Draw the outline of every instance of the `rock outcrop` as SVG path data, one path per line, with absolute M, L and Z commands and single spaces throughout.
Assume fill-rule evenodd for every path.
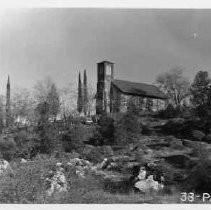
M 138 181 L 135 183 L 134 187 L 138 189 L 140 192 L 145 193 L 153 191 L 158 192 L 158 191 L 163 189 L 164 187 L 164 183 L 163 185 L 164 179 L 164 177 L 162 177 L 160 178 L 161 182 L 160 184 L 158 181 L 155 181 L 153 175 L 149 175 L 147 178 L 146 174 L 147 176 L 147 172 L 145 168 L 143 167 L 141 167 L 139 173 L 139 175 L 137 177 Z
M 7 161 L 3 159 L 1 159 L 0 162 L 0 176 L 11 173 L 13 173 L 13 171 L 8 161 Z
M 45 181 L 50 186 L 47 190 L 46 192 L 48 196 L 50 196 L 54 193 L 56 192 L 60 193 L 63 192 L 67 192 L 67 181 L 64 172 L 64 168 L 62 167 L 62 163 L 57 163 L 56 166 L 57 167 L 55 172 L 51 171 L 49 173 L 50 177 L 49 178 L 47 177 Z

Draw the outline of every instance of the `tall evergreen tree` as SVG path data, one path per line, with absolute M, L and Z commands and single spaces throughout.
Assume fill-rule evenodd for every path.
M 11 114 L 10 99 L 10 79 L 8 75 L 7 87 L 6 96 L 6 125 L 7 127 L 10 126 L 11 122 Z
M 80 114 L 83 110 L 83 100 L 82 89 L 81 76 L 79 71 L 78 87 L 78 91 L 77 106 L 77 110 Z
M 83 86 L 83 102 L 84 110 L 84 114 L 87 115 L 88 107 L 88 92 L 87 83 L 87 79 L 86 70 L 84 70 Z

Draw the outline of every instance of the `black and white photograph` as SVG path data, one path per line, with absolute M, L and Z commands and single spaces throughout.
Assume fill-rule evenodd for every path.
M 103 7 L 99 8 L 53 7 L 8 7 L 0 10 L 0 204 L 211 204 L 211 9 L 189 8 L 115 8 Z

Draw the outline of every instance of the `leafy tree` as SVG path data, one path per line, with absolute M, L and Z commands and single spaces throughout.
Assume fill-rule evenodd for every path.
M 180 67 L 174 67 L 168 72 L 161 74 L 157 77 L 156 81 L 159 85 L 160 89 L 164 91 L 169 98 L 172 103 L 176 106 L 180 106 L 184 98 L 185 99 L 189 94 L 189 83 L 188 79 L 183 76 L 183 69 Z
M 49 115 L 55 118 L 57 115 L 59 111 L 60 105 L 59 95 L 55 84 L 53 84 L 52 83 L 51 88 L 47 96 L 47 99 L 46 100 L 49 105 Z
M 83 100 L 82 89 L 81 76 L 79 72 L 78 87 L 78 91 L 77 106 L 77 110 L 80 114 L 83 110 Z
M 55 84 L 50 78 L 45 78 L 44 80 L 40 81 L 38 81 L 36 85 L 34 87 L 34 94 L 37 104 L 38 108 L 42 108 L 39 106 L 43 106 L 47 104 L 48 108 L 48 117 L 56 117 L 60 109 L 60 102 L 59 93 Z M 39 111 L 38 112 L 39 114 Z
M 31 93 L 28 89 L 22 88 L 15 88 L 13 91 L 11 101 L 11 110 L 12 114 L 15 118 L 19 117 L 23 117 L 29 119 L 33 119 L 34 117 L 34 108 L 35 101 L 31 94 Z
M 68 117 L 77 113 L 77 89 L 72 85 L 74 84 L 69 84 L 63 87 L 64 88 L 59 89 L 60 103 L 60 111 L 65 120 L 66 119 L 68 118 Z
M 47 97 L 49 93 L 51 90 L 53 84 L 54 84 L 51 78 L 50 77 L 46 77 L 46 78 L 37 82 L 34 87 L 34 93 L 33 93 L 35 98 L 38 104 L 39 103 L 46 102 Z
M 88 115 L 91 115 L 89 114 L 95 111 L 95 94 L 96 92 L 90 83 L 88 86 L 88 102 L 87 106 L 88 110 L 87 108 Z
M 46 102 L 42 102 L 38 104 L 35 110 L 35 112 L 36 112 L 39 124 L 43 124 L 47 123 L 48 119 L 49 119 L 49 115 L 50 105 Z
M 192 104 L 196 107 L 201 106 L 203 106 L 207 104 L 209 100 L 210 85 L 211 81 L 210 79 L 207 71 L 199 71 L 196 75 L 192 84 L 190 88 L 191 96 L 191 100 Z
M 83 80 L 84 78 L 83 83 L 83 102 L 84 114 L 87 115 L 88 107 L 88 94 L 87 79 L 86 70 L 84 70 L 84 76 Z
M 40 152 L 43 153 L 49 153 L 53 151 L 55 149 L 58 149 L 58 145 L 57 135 L 58 133 L 53 124 L 50 123 L 48 119 L 49 119 L 51 111 L 50 112 L 50 108 L 51 106 L 46 102 L 43 102 L 39 103 L 36 109 L 36 112 L 38 116 L 38 124 L 37 131 L 39 138 L 40 146 L 39 144 Z M 56 147 L 57 145 L 57 148 Z

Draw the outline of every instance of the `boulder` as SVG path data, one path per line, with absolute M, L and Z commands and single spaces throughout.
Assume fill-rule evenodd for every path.
M 20 162 L 22 163 L 26 163 L 28 161 L 23 158 L 22 157 Z
M 50 196 L 54 193 L 56 192 L 60 193 L 63 192 L 67 192 L 67 182 L 66 178 L 64 174 L 64 170 L 61 166 L 61 164 L 56 164 L 57 168 L 54 174 L 51 170 L 49 174 L 52 174 L 52 176 L 48 178 L 46 178 L 45 182 L 49 183 L 50 187 L 48 188 L 46 192 L 48 196 Z
M 159 183 L 159 182 L 154 180 L 153 177 L 153 175 L 151 175 L 146 179 L 142 179 L 139 181 L 135 183 L 135 188 L 140 189 L 138 190 L 144 193 L 151 192 L 149 191 L 154 191 L 158 192 L 158 191 L 163 189 L 164 187 L 164 185 Z
M 200 141 L 205 137 L 205 134 L 201 131 L 197 130 L 193 130 L 192 133 L 193 140 Z
M 10 173 L 13 173 L 12 169 L 8 161 L 1 159 L 0 162 L 0 176 Z

